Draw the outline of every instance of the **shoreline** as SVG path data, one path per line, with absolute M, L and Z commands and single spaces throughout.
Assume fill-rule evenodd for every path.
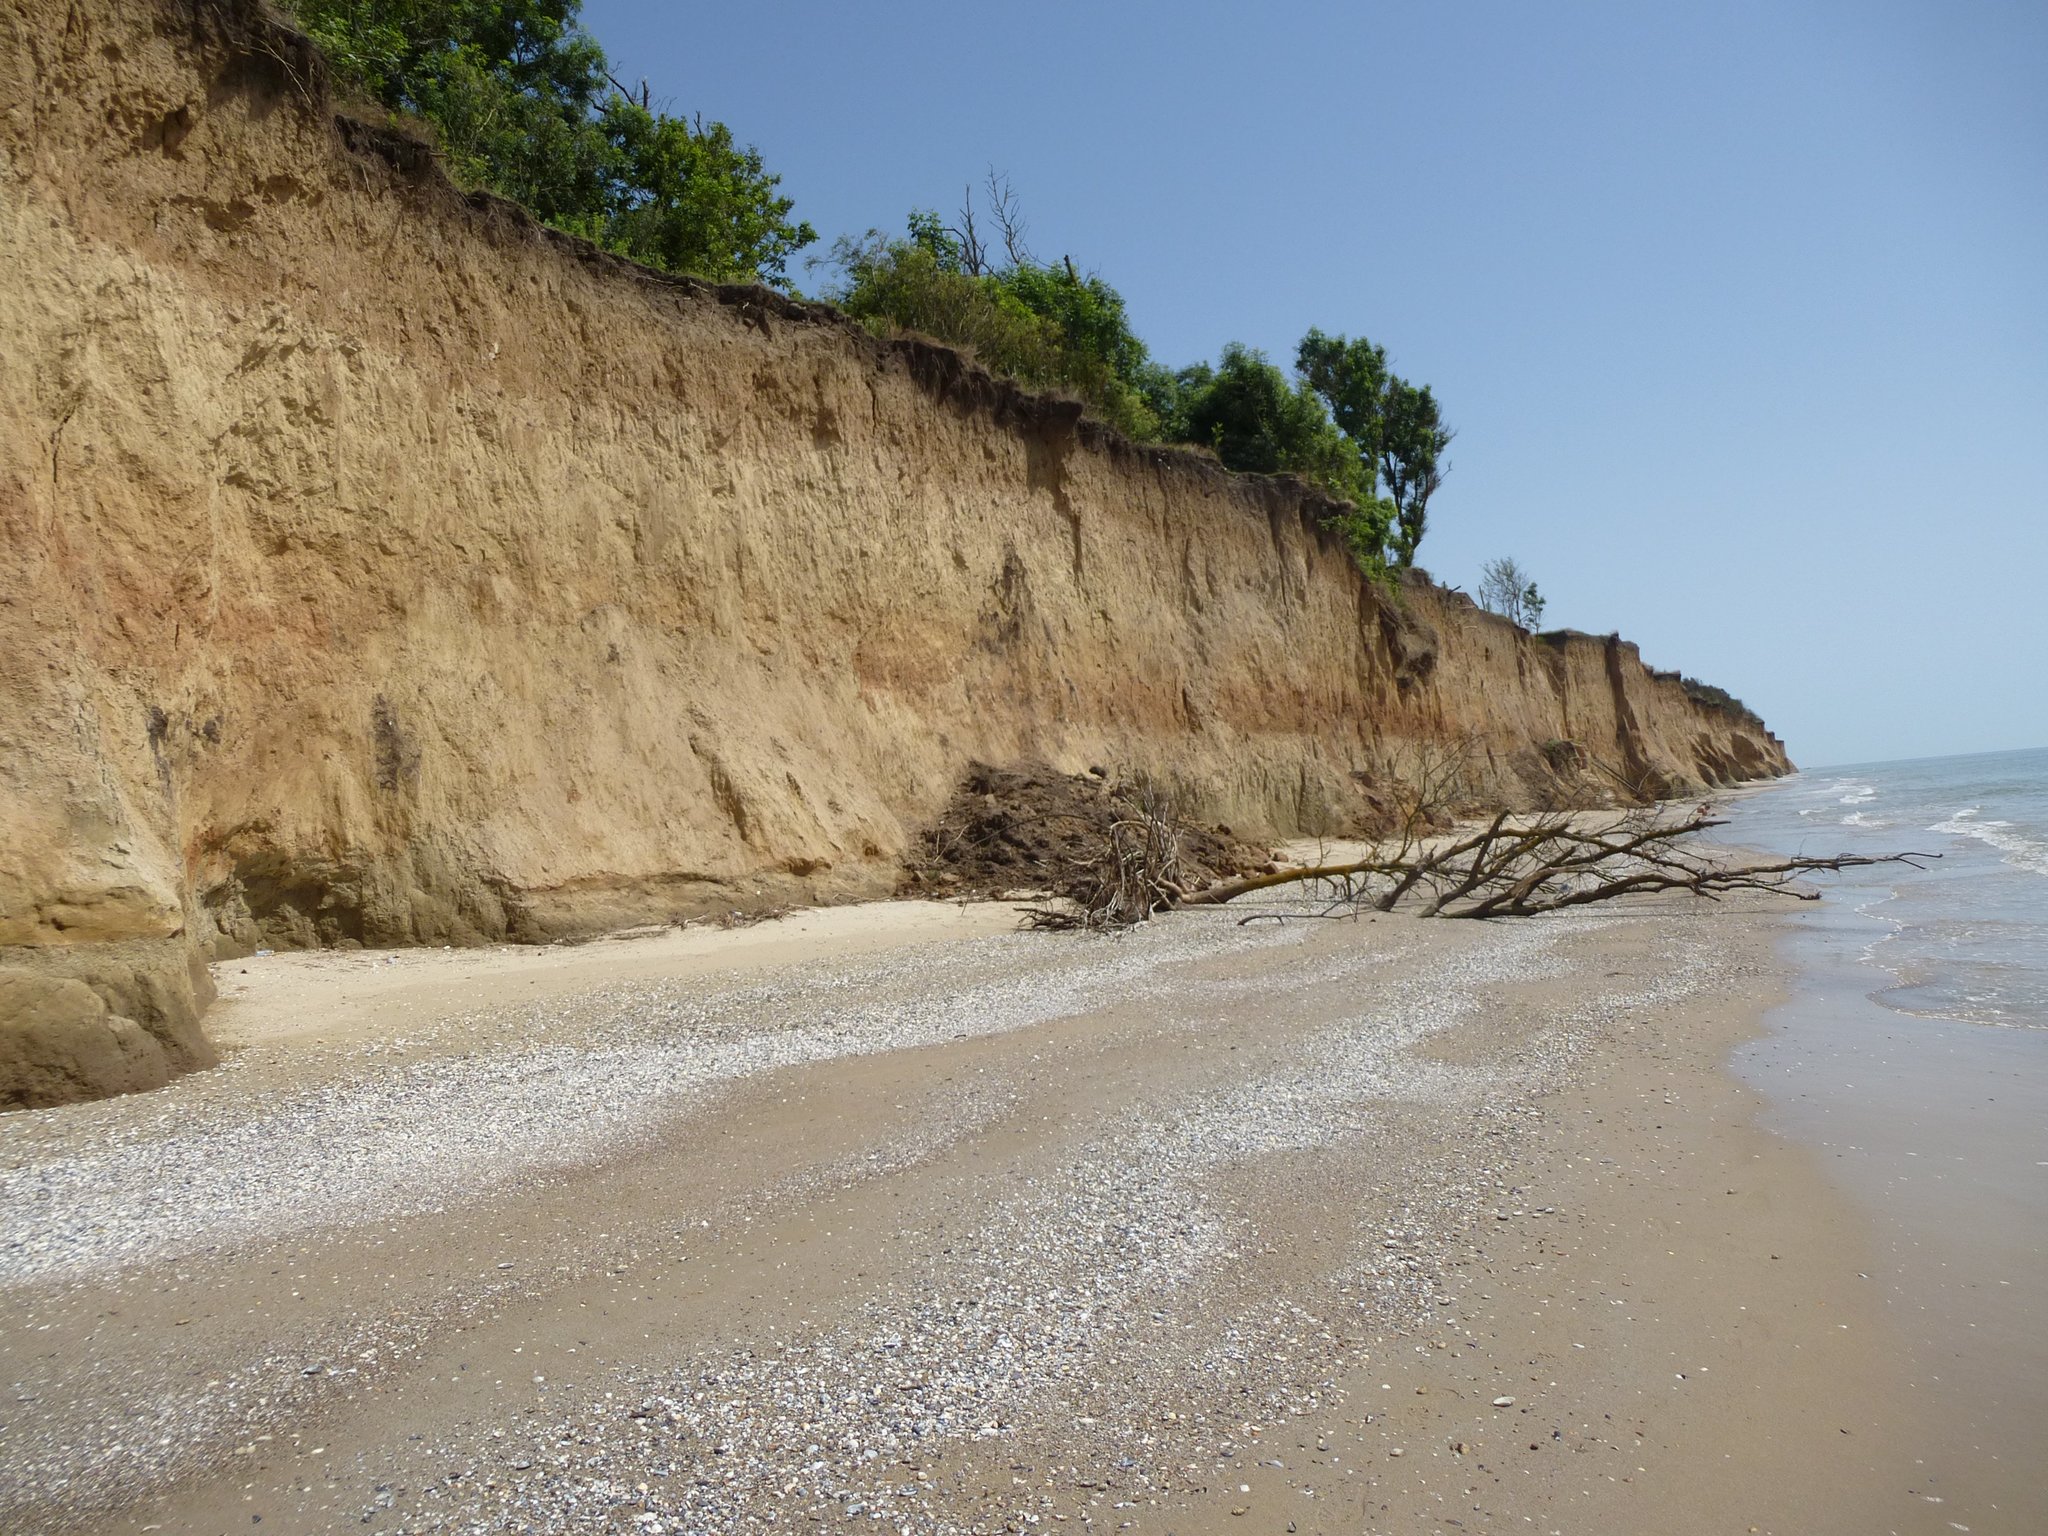
M 1770 1031 L 1740 1047 L 1732 1069 L 1769 1099 L 1764 1123 L 1823 1158 L 1830 1182 L 1854 1200 L 1873 1230 L 1873 1280 L 1900 1339 L 1901 1359 L 1925 1427 L 1919 1439 L 1930 1493 L 1942 1498 L 1949 1522 L 1975 1531 L 2048 1527 L 2048 1466 L 2040 1454 L 2048 1422 L 2048 1033 L 2033 1027 L 1956 1019 L 1894 1007 L 1881 999 L 1896 976 L 1857 930 L 1868 909 L 1806 914 L 1788 926 L 1780 945 L 1803 978 L 1796 992 L 1769 1015 Z
M 251 979 L 230 1069 L 149 1096 L 0 1121 L 0 1178 L 51 1169 L 82 1219 L 48 1227 L 40 1269 L 12 1217 L 0 1264 L 18 1322 L 0 1350 L 18 1402 L 0 1436 L 0 1504 L 14 1529 L 292 1530 L 474 1528 L 800 1528 L 870 1513 L 916 1529 L 1287 1530 L 1949 1530 L 1911 1485 L 1913 1421 L 1892 1326 L 1868 1281 L 1871 1229 L 1810 1152 L 1759 1125 L 1763 1096 L 1723 1069 L 1786 983 L 1770 913 L 1669 904 L 1589 921 L 1297 924 L 1277 933 L 1176 918 L 1122 940 L 998 934 L 995 913 L 867 916 L 505 956 L 315 957 Z M 134 1178 L 95 1149 L 146 1122 L 158 1165 L 227 1128 L 240 1155 L 202 1223 L 141 1211 L 115 1236 L 83 1234 Z M 338 1157 L 331 1133 L 378 1124 L 422 1149 L 386 1162 Z M 279 1181 L 323 1144 L 333 1164 L 304 1186 Z M 612 1119 L 605 1088 L 623 1083 L 652 1107 Z M 675 1072 L 723 1052 L 729 1072 L 678 1087 Z M 818 1445 L 791 1464 L 760 1430 Z M 833 1380 L 854 1404 L 800 1401 Z

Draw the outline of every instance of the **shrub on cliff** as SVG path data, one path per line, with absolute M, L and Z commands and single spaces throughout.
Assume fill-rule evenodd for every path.
M 494 192 L 524 205 L 545 221 L 651 266 L 720 281 L 759 281 L 787 288 L 787 259 L 817 238 L 809 223 L 790 221 L 793 206 L 754 149 L 737 146 L 727 126 L 654 111 L 644 86 L 637 101 L 616 85 L 602 49 L 579 22 L 581 0 L 288 0 L 344 85 L 427 125 L 458 185 Z
M 1225 465 L 1235 470 L 1258 473 L 1294 472 L 1345 499 L 1358 495 L 1357 457 L 1315 393 L 1291 380 L 1256 349 L 1231 342 L 1215 366 L 1198 365 L 1179 374 L 1172 418 L 1178 438 L 1211 448 Z
M 830 298 L 877 333 L 913 332 L 971 350 L 985 366 L 1037 388 L 1068 389 L 1103 419 L 1139 441 L 1156 439 L 1161 427 L 1141 387 L 1152 367 L 1145 346 L 1130 329 L 1121 295 L 1098 275 L 1082 275 L 1071 262 L 1044 266 L 1023 253 L 997 267 L 927 210 L 912 212 L 906 237 L 891 237 L 878 230 L 836 242 L 831 259 L 843 275 Z
M 1167 440 L 1201 445 L 1213 451 L 1226 467 L 1246 473 L 1293 473 L 1324 489 L 1347 505 L 1329 519 L 1367 574 L 1383 578 L 1391 568 L 1387 553 L 1394 508 L 1376 493 L 1358 449 L 1305 379 L 1291 379 L 1258 350 L 1231 342 L 1216 365 L 1201 363 L 1169 375 L 1160 369 L 1150 386 L 1150 401 Z
M 1705 683 L 1691 676 L 1681 675 L 1679 681 L 1685 693 L 1696 702 L 1708 708 L 1713 709 L 1760 728 L 1764 725 L 1762 718 L 1739 699 L 1720 687 Z

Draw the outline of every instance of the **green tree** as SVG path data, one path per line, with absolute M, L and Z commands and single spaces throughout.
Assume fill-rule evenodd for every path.
M 1357 457 L 1313 390 L 1295 384 L 1261 352 L 1238 343 L 1227 344 L 1215 369 L 1191 370 L 1181 376 L 1184 395 L 1177 408 L 1183 438 L 1212 448 L 1227 467 L 1243 472 L 1299 474 L 1338 495 L 1352 498 L 1358 491 Z
M 1415 386 L 1397 379 L 1390 386 L 1380 456 L 1380 470 L 1396 512 L 1391 542 L 1398 565 L 1411 566 L 1426 527 L 1426 509 L 1447 471 L 1442 457 L 1454 434 L 1443 422 L 1437 402 L 1427 386 Z
M 1446 473 L 1442 455 L 1454 435 L 1443 423 L 1437 402 L 1428 387 L 1412 385 L 1391 372 L 1384 349 L 1363 338 L 1330 337 L 1312 328 L 1298 347 L 1297 367 L 1306 385 L 1322 399 L 1359 456 L 1362 494 L 1384 502 L 1390 557 L 1398 567 L 1411 565 L 1426 527 L 1427 506 Z M 1382 482 L 1387 495 L 1378 496 Z
M 518 201 L 544 220 L 647 264 L 724 281 L 759 280 L 786 287 L 787 258 L 817 238 L 808 223 L 790 221 L 792 206 L 755 151 L 737 147 L 727 127 L 662 114 L 618 89 L 601 46 L 580 24 L 581 0 L 290 0 L 298 18 L 346 85 L 430 127 L 453 180 Z
M 947 272 L 980 276 L 979 272 L 970 272 L 963 262 L 961 241 L 944 223 L 942 217 L 933 210 L 913 209 L 908 217 L 907 225 L 910 242 L 931 256 L 940 269 Z M 879 232 L 870 230 L 870 235 L 878 238 Z
M 1211 365 L 1203 362 L 1177 371 L 1155 361 L 1149 361 L 1136 370 L 1133 387 L 1157 423 L 1157 434 L 1160 440 L 1171 442 L 1193 441 L 1186 420 L 1186 412 L 1193 399 L 1208 385 L 1215 371 Z
M 808 223 L 789 223 L 793 200 L 776 194 L 779 178 L 767 172 L 756 149 L 738 147 L 727 125 L 660 114 L 615 96 L 604 112 L 604 127 L 623 164 L 597 239 L 609 248 L 648 265 L 725 282 L 763 281 L 786 289 L 788 257 L 817 237 Z
M 1390 376 L 1385 350 L 1362 338 L 1327 337 L 1318 329 L 1311 329 L 1298 346 L 1296 367 L 1304 382 L 1326 403 L 1336 424 L 1349 437 L 1364 464 L 1376 472 L 1382 443 L 1384 402 Z

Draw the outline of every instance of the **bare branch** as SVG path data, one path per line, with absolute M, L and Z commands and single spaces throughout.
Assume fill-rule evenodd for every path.
M 988 269 L 986 245 L 978 230 L 973 202 L 973 189 L 970 184 L 964 191 L 959 225 L 949 231 L 958 243 L 963 270 L 970 276 L 978 277 L 984 275 Z
M 606 72 L 605 78 L 626 102 L 640 106 L 644 110 L 650 110 L 651 88 L 647 80 L 643 79 L 637 95 L 628 89 L 612 73 Z
M 1009 259 L 1014 265 L 1029 266 L 1035 262 L 1025 240 L 1029 227 L 1023 215 L 1019 199 L 1007 175 L 997 173 L 991 166 L 984 184 L 984 192 L 989 204 L 989 215 L 997 230 Z
M 1805 876 L 1884 864 L 1921 865 L 1934 854 L 1797 856 L 1757 861 L 1721 856 L 1688 845 L 1700 834 L 1726 824 L 1704 804 L 1676 816 L 1664 807 L 1635 812 L 1609 823 L 1565 812 L 1523 817 L 1501 811 L 1479 828 L 1436 838 L 1417 837 L 1412 824 L 1396 839 L 1356 860 L 1272 869 L 1185 891 L 1142 851 L 1164 844 L 1171 831 L 1119 823 L 1110 862 L 1141 872 L 1105 885 L 1100 899 L 1082 900 L 1083 917 L 1068 916 L 1067 926 L 1119 926 L 1171 908 L 1221 905 L 1251 894 L 1293 887 L 1322 891 L 1322 911 L 1297 914 L 1324 916 L 1413 905 L 1421 916 L 1472 919 L 1523 917 L 1631 896 L 1680 891 L 1712 899 L 1742 891 L 1814 900 L 1819 894 L 1801 883 Z

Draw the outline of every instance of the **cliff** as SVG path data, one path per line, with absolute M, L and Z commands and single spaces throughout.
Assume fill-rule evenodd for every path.
M 877 342 L 827 308 L 646 273 L 541 228 L 507 204 L 459 195 L 412 140 L 335 114 L 317 57 L 247 0 L 0 0 L 0 1071 L 0 1108 L 147 1086 L 204 1061 L 205 960 L 257 945 L 536 940 L 749 900 L 832 900 L 887 891 L 900 855 L 972 759 L 1167 769 L 1207 814 L 1268 833 L 1351 823 L 1417 744 L 1467 736 L 1480 747 L 1479 793 L 1502 801 L 1600 799 L 1613 781 L 1575 770 L 1563 742 L 1667 793 L 1785 771 L 1783 749 L 1756 722 L 1697 703 L 1616 639 L 1529 635 L 1421 582 L 1391 601 L 1362 581 L 1298 483 L 1227 475 L 1194 454 L 1130 446 L 1061 401 L 1022 394 L 941 347 Z

